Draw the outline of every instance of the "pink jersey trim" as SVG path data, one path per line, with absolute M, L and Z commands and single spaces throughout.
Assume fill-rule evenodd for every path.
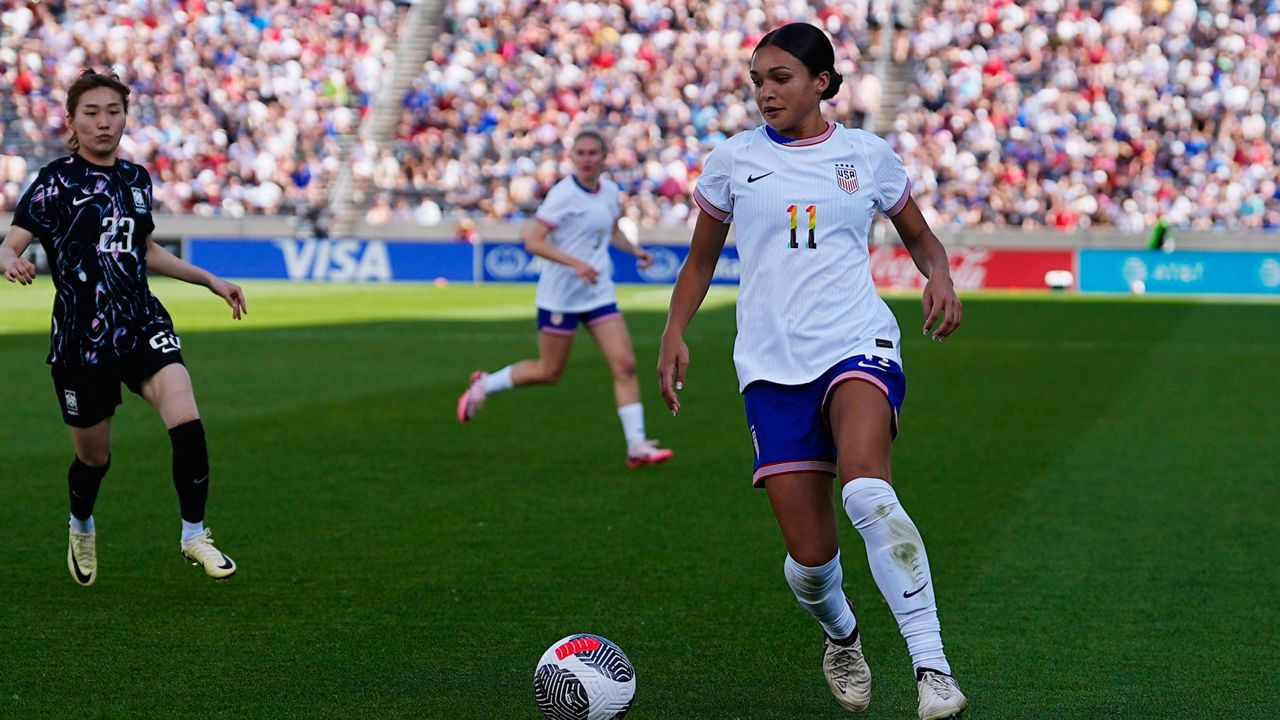
M 550 221 L 546 220 L 541 217 L 535 216 L 535 221 L 540 224 L 549 229 L 553 230 L 558 229 L 558 225 Z
M 911 186 L 911 182 L 909 178 L 901 196 L 895 204 L 885 212 L 885 216 L 892 218 L 901 212 L 910 196 Z
M 588 328 L 604 322 L 622 318 L 622 314 L 620 311 L 597 317 L 585 323 Z
M 704 196 L 699 189 L 695 187 L 693 196 L 700 209 L 717 220 L 723 222 L 728 219 L 729 213 L 717 207 Z
M 837 466 L 833 463 L 824 461 L 809 460 L 807 461 L 788 461 L 766 464 L 757 469 L 753 476 L 753 486 L 758 488 L 763 486 L 766 479 L 773 476 L 792 473 L 805 472 L 819 472 L 835 475 Z
M 868 373 L 856 370 L 843 372 L 831 381 L 824 395 L 822 403 L 823 413 L 822 418 L 825 426 L 828 421 L 827 409 L 831 394 L 841 384 L 847 381 L 855 380 L 869 383 L 881 391 L 888 401 L 889 393 L 887 386 L 878 378 Z M 891 437 L 897 438 L 899 424 L 899 414 L 897 409 L 893 407 L 893 419 L 891 425 Z
M 850 380 L 858 380 L 866 382 L 873 385 L 878 389 L 888 398 L 889 394 L 889 390 L 882 380 L 871 374 L 866 372 L 854 370 L 850 370 L 842 373 L 835 377 L 829 384 L 824 394 L 821 407 L 826 408 L 830 399 L 831 395 L 838 385 Z
M 774 140 L 770 136 L 770 140 L 780 147 L 785 148 L 807 147 L 819 144 L 830 138 L 834 134 L 836 127 L 836 123 L 828 121 L 826 130 L 822 133 L 814 137 L 798 139 L 788 143 L 780 143 Z

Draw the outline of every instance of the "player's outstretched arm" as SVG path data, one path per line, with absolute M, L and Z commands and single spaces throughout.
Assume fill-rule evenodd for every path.
M 575 257 L 556 248 L 549 240 L 550 228 L 534 220 L 522 234 L 525 250 L 529 253 L 573 268 L 584 282 L 593 285 L 597 282 L 599 271 L 590 265 Z
M 208 288 L 215 294 L 224 299 L 233 311 L 233 318 L 238 320 L 247 313 L 247 307 L 242 289 L 238 285 L 223 280 L 209 272 L 177 257 L 153 241 L 153 236 L 147 236 L 147 266 L 152 270 L 163 275 Z
M 37 271 L 34 264 L 21 256 L 26 250 L 34 236 L 29 230 L 15 225 L 11 227 L 4 241 L 0 246 L 0 271 L 9 282 L 17 282 L 23 285 L 29 285 L 34 281 Z
M 891 219 L 921 274 L 928 278 L 922 294 L 923 313 L 925 318 L 923 333 L 940 341 L 946 338 L 960 326 L 962 318 L 962 307 L 954 288 L 945 249 L 929 227 L 914 199 L 909 197 L 902 210 Z
M 700 213 L 692 237 L 689 256 L 679 274 L 672 294 L 667 323 L 662 336 L 658 367 L 659 387 L 664 401 L 673 414 L 678 414 L 680 407 L 677 391 L 683 388 L 690 352 L 682 336 L 703 301 L 710 285 L 718 259 L 726 241 L 729 226 L 705 213 Z

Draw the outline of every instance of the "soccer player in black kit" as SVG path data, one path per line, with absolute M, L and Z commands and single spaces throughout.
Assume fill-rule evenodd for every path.
M 13 224 L 0 248 L 0 270 L 8 281 L 27 285 L 35 281 L 36 266 L 21 256 L 33 239 L 39 239 L 47 254 L 56 295 L 53 310 L 49 363 L 63 418 L 70 429 L 75 455 L 68 472 L 70 511 L 68 567 L 77 583 L 90 586 L 97 577 L 96 537 L 92 513 L 100 485 L 111 463 L 111 419 L 121 400 L 121 382 L 156 408 L 168 430 L 172 446 L 173 481 L 179 496 L 182 524 L 181 553 L 193 564 L 202 566 L 209 576 L 223 580 L 236 572 L 236 564 L 216 547 L 203 523 L 209 485 L 209 467 L 205 435 L 170 315 L 148 289 L 147 270 L 207 287 L 231 306 L 235 320 L 247 311 L 242 289 L 180 259 L 153 242 L 152 182 L 144 167 L 116 158 L 128 110 L 129 88 L 115 76 L 84 69 L 67 91 L 66 114 L 72 132 L 68 145 L 73 154 L 48 163 L 25 192 L 14 213 Z

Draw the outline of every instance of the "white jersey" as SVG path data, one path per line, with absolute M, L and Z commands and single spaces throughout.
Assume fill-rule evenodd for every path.
M 551 230 L 549 239 L 554 247 L 587 263 L 599 271 L 598 281 L 593 285 L 585 283 L 570 266 L 544 259 L 537 287 L 536 304 L 540 308 L 554 312 L 571 313 L 588 311 L 616 302 L 609 251 L 614 224 L 622 212 L 619 199 L 620 187 L 612 180 L 601 178 L 599 191 L 593 193 L 583 188 L 571 174 L 553 186 L 535 215 L 535 220 Z
M 756 380 L 792 385 L 810 382 L 842 359 L 859 354 L 876 355 L 901 363 L 899 329 L 895 318 L 875 289 L 869 264 L 868 235 L 875 211 L 895 216 L 909 199 L 910 183 L 901 161 L 884 140 L 869 132 L 831 124 L 822 135 L 785 144 L 765 126 L 738 134 L 717 146 L 707 159 L 693 195 L 701 210 L 726 223 L 734 222 L 741 274 L 734 355 L 741 390 Z

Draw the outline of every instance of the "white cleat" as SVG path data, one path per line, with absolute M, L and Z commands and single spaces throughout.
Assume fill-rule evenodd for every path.
M 655 465 L 664 462 L 672 457 L 674 451 L 657 447 L 657 440 L 644 440 L 634 444 L 628 449 L 627 464 L 629 468 L 635 469 L 650 465 Z
M 851 712 L 861 712 L 866 710 L 870 704 L 871 674 L 863 654 L 860 637 L 847 646 L 833 642 L 831 638 L 826 637 L 823 661 L 823 669 L 829 688 L 842 708 Z
M 206 528 L 199 534 L 181 543 L 181 551 L 184 558 L 193 565 L 201 565 L 209 576 L 219 580 L 231 577 L 237 570 L 235 563 L 226 555 L 214 547 L 210 529 Z
M 920 720 L 940 720 L 958 718 L 967 707 L 967 700 L 953 677 L 933 670 L 921 669 L 918 680 L 919 700 L 918 712 Z
M 68 567 L 74 579 L 82 586 L 92 585 L 96 579 L 97 572 L 96 555 L 96 533 L 79 533 L 69 526 L 69 542 L 67 559 Z
M 460 396 L 457 407 L 457 416 L 460 423 L 468 423 L 483 405 L 487 395 L 482 381 L 487 377 L 487 373 L 480 371 L 476 371 L 471 374 L 469 388 Z

